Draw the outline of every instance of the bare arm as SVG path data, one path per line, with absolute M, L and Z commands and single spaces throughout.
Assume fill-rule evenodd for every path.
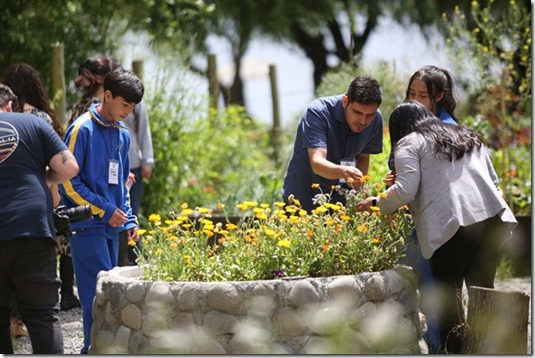
M 73 177 L 78 174 L 79 169 L 78 164 L 74 156 L 69 150 L 65 150 L 53 156 L 46 171 L 46 181 L 48 185 L 61 183 L 72 178 Z
M 310 163 L 314 173 L 328 179 L 344 179 L 348 182 L 354 182 L 358 183 L 364 174 L 357 167 L 341 165 L 333 163 L 327 160 L 327 152 L 325 148 L 309 148 L 308 151 Z M 369 163 L 369 157 L 367 161 L 366 170 Z
M 51 193 L 54 207 L 58 206 L 60 204 L 61 198 L 57 184 L 50 184 L 49 187 L 49 189 Z
M 370 154 L 361 154 L 357 155 L 357 167 L 361 172 L 361 173 L 365 175 L 367 174 L 369 170 L 370 158 Z

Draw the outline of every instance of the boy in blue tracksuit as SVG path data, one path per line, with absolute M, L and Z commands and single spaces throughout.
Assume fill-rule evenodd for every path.
M 80 353 L 88 353 L 90 342 L 90 332 L 92 321 L 92 306 L 96 291 L 96 281 L 98 272 L 102 270 L 110 270 L 117 265 L 118 255 L 118 235 L 120 231 L 127 230 L 129 239 L 138 241 L 137 220 L 131 211 L 126 183 L 129 175 L 129 161 L 128 156 L 130 140 L 128 130 L 120 122 L 131 113 L 135 105 L 141 101 L 144 91 L 143 84 L 134 73 L 123 68 L 119 68 L 107 74 L 104 80 L 104 98 L 102 104 L 98 103 L 92 105 L 89 111 L 79 116 L 68 128 L 64 140 L 68 147 L 73 153 L 81 168 L 77 176 L 59 185 L 63 203 L 67 208 L 83 205 L 90 205 L 93 217 L 89 220 L 72 223 L 71 228 L 74 232 L 70 240 L 72 258 L 83 315 L 84 345 Z

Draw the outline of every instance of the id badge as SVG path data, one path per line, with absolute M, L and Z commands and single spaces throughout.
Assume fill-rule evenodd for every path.
M 347 166 L 355 167 L 356 165 L 356 160 L 348 159 L 342 159 L 340 163 L 340 165 Z M 342 178 L 338 180 L 340 183 L 344 183 L 346 182 L 344 178 Z
M 119 162 L 116 160 L 110 160 L 109 165 L 109 176 L 108 183 L 111 184 L 119 184 Z

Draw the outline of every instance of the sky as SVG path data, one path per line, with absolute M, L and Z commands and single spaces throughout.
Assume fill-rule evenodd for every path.
M 279 98 L 279 106 L 282 126 L 289 124 L 305 109 L 308 103 L 314 99 L 312 74 L 313 68 L 311 63 L 299 49 L 294 49 L 264 40 L 253 40 L 243 59 L 242 77 L 244 81 L 246 106 L 251 115 L 266 123 L 272 123 L 271 85 L 269 79 L 269 67 L 272 63 L 276 67 Z M 438 32 L 433 32 L 432 43 L 426 42 L 422 33 L 416 25 L 409 27 L 402 27 L 389 18 L 381 18 L 376 30 L 369 38 L 363 50 L 363 61 L 365 65 L 378 61 L 388 61 L 402 78 L 407 78 L 421 66 L 431 64 L 447 68 L 451 67 L 444 53 L 438 49 L 443 48 L 444 43 Z M 157 65 L 145 44 L 137 37 L 126 41 L 121 52 L 121 57 L 125 65 L 134 60 L 144 60 L 144 78 L 153 78 L 153 73 L 157 71 Z M 222 83 L 229 84 L 234 74 L 234 69 L 228 46 L 224 42 L 212 36 L 207 43 L 212 53 L 216 55 L 218 76 Z M 195 85 L 200 93 L 207 93 L 207 81 L 203 79 L 195 79 Z

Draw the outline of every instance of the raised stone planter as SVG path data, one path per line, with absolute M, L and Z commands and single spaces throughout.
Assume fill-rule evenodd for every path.
M 173 353 L 181 354 L 419 354 L 428 350 L 422 338 L 426 319 L 418 310 L 418 295 L 413 272 L 404 265 L 393 270 L 365 273 L 353 276 L 234 282 L 150 282 L 140 280 L 144 269 L 137 267 L 120 267 L 98 274 L 97 292 L 93 307 L 94 323 L 92 328 L 90 353 L 157 354 Z

